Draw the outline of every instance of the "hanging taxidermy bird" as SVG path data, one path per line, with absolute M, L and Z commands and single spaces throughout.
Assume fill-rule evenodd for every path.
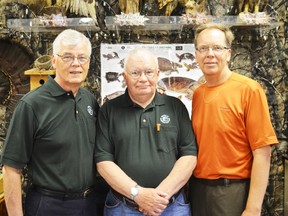
M 261 11 L 263 11 L 265 10 L 268 3 L 268 0 L 238 0 L 237 3 L 238 3 L 237 8 L 239 14 L 242 13 L 255 13 L 255 14 Z
M 19 3 L 27 5 L 30 7 L 30 5 L 38 5 L 42 7 L 42 8 L 47 7 L 56 6 L 63 7 L 66 11 L 70 11 L 72 13 L 76 13 L 74 14 L 79 15 L 93 18 L 97 26 L 96 12 L 95 5 L 95 0 L 56 0 L 56 2 L 54 5 L 52 0 L 18 0 Z M 15 2 L 12 0 L 0 0 L 2 4 L 13 2 Z M 35 11 L 38 12 L 40 11 Z
M 140 4 L 140 0 L 119 0 L 119 5 L 121 12 L 122 12 L 126 14 L 132 14 L 139 13 Z
M 65 8 L 66 10 L 70 10 L 70 12 L 74 13 L 77 15 L 85 15 L 83 16 L 94 18 L 92 19 L 96 20 L 96 13 L 95 4 L 95 0 L 57 0 L 57 4 L 59 4 Z
M 158 0 L 159 8 L 160 10 L 164 8 L 165 6 L 165 14 L 166 16 L 170 16 L 171 14 L 178 5 L 178 0 Z
M 165 14 L 166 16 L 170 16 L 173 11 L 175 10 L 178 5 L 178 4 L 184 7 L 186 15 L 190 14 L 203 13 L 206 2 L 206 0 L 201 0 L 199 3 L 194 0 L 158 0 L 159 8 L 160 10 L 164 8 L 165 6 Z
M 193 17 L 197 15 L 195 14 L 203 13 L 205 12 L 205 8 L 206 0 L 202 0 L 199 4 L 193 0 L 188 0 L 185 4 L 185 11 L 186 15 L 191 17 L 191 16 Z

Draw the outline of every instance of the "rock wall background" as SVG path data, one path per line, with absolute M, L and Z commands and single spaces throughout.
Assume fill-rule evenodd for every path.
M 267 0 L 266 12 L 275 19 L 270 25 L 255 25 L 247 26 L 231 25 L 236 37 L 232 47 L 233 55 L 230 65 L 231 69 L 254 79 L 261 83 L 266 92 L 270 109 L 272 121 L 280 143 L 273 148 L 270 178 L 264 202 L 262 215 L 269 216 L 284 215 L 284 160 L 288 159 L 287 150 L 288 143 L 287 139 L 288 135 L 288 77 L 287 7 L 287 0 Z M 7 29 L 6 23 L 9 18 L 34 18 L 43 14 L 43 8 L 49 6 L 49 1 L 39 0 L 8 1 L 0 0 L 0 104 L 0 151 L 5 139 L 6 131 L 13 111 L 18 101 L 29 89 L 29 77 L 24 75 L 24 71 L 34 67 L 33 63 L 35 59 L 42 55 L 51 54 L 51 43 L 60 30 L 54 29 L 48 32 L 24 32 Z M 93 51 L 88 78 L 85 86 L 100 100 L 100 88 L 101 84 L 100 71 L 100 43 L 106 43 L 193 43 L 194 34 L 192 26 L 187 26 L 179 31 L 154 31 L 134 29 L 120 29 L 116 31 L 106 29 L 105 18 L 109 16 L 113 16 L 121 12 L 118 0 L 99 0 L 91 1 L 95 10 L 95 14 L 91 10 L 88 16 L 97 18 L 97 31 L 83 32 L 91 39 L 93 46 Z M 207 13 L 213 16 L 235 16 L 239 13 L 237 8 L 241 0 L 206 0 L 205 7 Z M 141 0 L 138 9 L 141 15 L 152 16 L 164 16 L 168 6 L 159 9 L 157 0 Z M 73 9 L 72 4 L 61 5 L 61 1 L 50 1 L 50 4 L 58 4 L 67 17 L 80 17 L 84 15 L 83 11 Z M 172 16 L 180 16 L 185 12 L 180 0 L 172 0 L 171 3 L 178 6 L 170 10 Z M 158 1 L 164 3 L 169 1 Z

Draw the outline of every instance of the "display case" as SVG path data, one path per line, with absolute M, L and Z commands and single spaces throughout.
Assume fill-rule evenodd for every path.
M 62 31 L 64 27 L 65 28 L 71 28 L 75 29 L 79 31 L 99 31 L 99 27 L 97 26 L 96 25 L 96 21 L 91 18 L 73 18 L 59 17 L 61 18 L 53 19 L 34 18 L 32 19 L 7 19 L 7 28 L 13 30 L 21 32 L 53 32 Z

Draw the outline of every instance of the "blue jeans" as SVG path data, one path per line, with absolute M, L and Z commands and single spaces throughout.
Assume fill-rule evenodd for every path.
M 144 214 L 126 205 L 114 196 L 111 191 L 110 191 L 107 196 L 104 209 L 104 216 L 129 216 L 143 216 Z M 166 208 L 161 215 L 162 216 L 190 216 L 191 214 L 190 205 L 186 200 L 184 192 L 182 191 L 176 199 L 170 204 Z

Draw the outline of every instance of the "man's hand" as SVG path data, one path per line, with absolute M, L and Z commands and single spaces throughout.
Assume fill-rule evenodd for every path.
M 261 210 L 258 210 L 250 211 L 246 209 L 245 209 L 241 216 L 260 216 L 261 214 Z
M 169 203 L 169 200 L 165 197 L 169 196 L 167 194 L 161 191 L 151 188 L 144 188 L 140 187 L 138 195 L 134 198 L 134 200 L 139 206 L 139 211 L 143 212 L 146 215 L 153 216 L 157 216 L 161 214 L 165 209 Z

